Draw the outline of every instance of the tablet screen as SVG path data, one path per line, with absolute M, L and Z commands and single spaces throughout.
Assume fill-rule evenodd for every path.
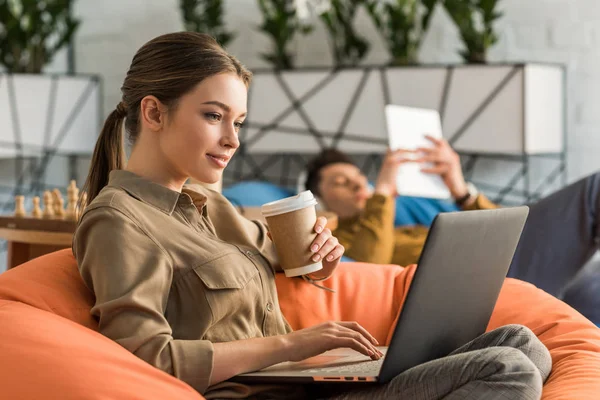
M 420 147 L 431 147 L 432 143 L 426 139 L 425 134 L 437 138 L 442 138 L 442 129 L 440 116 L 437 110 L 407 107 L 396 105 L 386 105 L 385 110 L 389 146 L 392 150 L 401 149 L 408 149 L 413 150 Z M 409 196 L 446 199 L 450 197 L 450 193 L 440 176 L 421 172 L 422 168 L 428 167 L 428 164 L 407 163 L 400 166 L 397 178 L 397 188 L 400 195 Z

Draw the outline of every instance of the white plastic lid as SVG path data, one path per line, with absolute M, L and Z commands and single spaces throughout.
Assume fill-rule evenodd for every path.
M 269 217 L 286 213 L 309 207 L 317 205 L 317 201 L 310 190 L 306 190 L 298 194 L 298 195 L 265 204 L 261 207 L 261 211 L 264 217 Z

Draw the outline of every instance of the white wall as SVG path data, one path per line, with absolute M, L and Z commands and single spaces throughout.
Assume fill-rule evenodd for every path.
M 501 5 L 505 15 L 498 24 L 501 40 L 490 53 L 490 61 L 529 61 L 565 63 L 568 67 L 568 87 L 569 179 L 573 180 L 600 168 L 600 136 L 597 132 L 600 124 L 600 37 L 600 5 L 594 0 L 504 0 Z M 78 0 L 75 11 L 84 20 L 76 38 L 76 65 L 79 72 L 99 73 L 104 77 L 105 112 L 112 110 L 120 99 L 120 87 L 134 52 L 146 41 L 159 34 L 183 29 L 177 0 Z M 251 68 L 268 66 L 259 58 L 259 53 L 268 50 L 269 42 L 266 36 L 256 30 L 262 18 L 254 0 L 228 0 L 226 9 L 229 26 L 239 34 L 228 49 Z M 461 47 L 457 32 L 442 10 L 438 9 L 432 22 L 432 26 L 421 51 L 421 62 L 438 63 L 461 62 L 455 50 Z M 297 65 L 330 65 L 331 59 L 326 36 L 320 23 L 312 34 L 297 41 L 294 48 L 297 53 Z M 377 63 L 385 61 L 387 56 L 378 34 L 366 16 L 361 14 L 356 24 L 373 45 L 366 63 Z

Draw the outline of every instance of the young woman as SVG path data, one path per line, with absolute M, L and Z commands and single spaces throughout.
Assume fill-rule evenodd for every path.
M 350 347 L 374 359 L 381 358 L 375 339 L 356 322 L 329 322 L 293 333 L 280 311 L 274 280 L 279 265 L 265 225 L 244 219 L 224 197 L 210 190 L 184 186 L 189 177 L 207 183 L 217 182 L 240 143 L 237 135 L 245 117 L 250 72 L 207 35 L 186 32 L 163 35 L 145 44 L 135 55 L 122 87 L 123 99 L 108 117 L 96 145 L 86 186 L 90 202 L 82 216 L 72 244 L 83 280 L 97 298 L 91 313 L 98 319 L 100 332 L 149 363 L 185 381 L 203 394 L 235 375 L 286 361 L 300 361 L 333 348 Z M 406 371 L 388 384 L 358 392 L 341 391 L 334 396 L 351 399 L 374 398 L 438 399 L 493 398 L 538 399 L 551 365 L 549 353 L 530 330 L 519 326 L 508 326 L 479 337 L 450 356 Z M 344 251 L 320 218 L 314 227 L 318 235 L 311 246 L 315 260 L 323 259 L 324 269 L 310 276 L 314 280 L 326 278 L 334 272 Z M 121 131 L 123 122 L 133 149 L 125 165 Z

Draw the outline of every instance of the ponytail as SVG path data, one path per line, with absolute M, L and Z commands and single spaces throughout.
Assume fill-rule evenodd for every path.
M 123 143 L 122 126 L 123 121 L 126 115 L 126 111 L 124 106 L 121 102 L 115 110 L 110 113 L 106 120 L 96 143 L 88 175 L 83 189 L 87 194 L 87 204 L 91 203 L 94 198 L 98 195 L 102 188 L 108 184 L 109 173 L 113 170 L 124 168 L 125 159 L 125 155 Z

